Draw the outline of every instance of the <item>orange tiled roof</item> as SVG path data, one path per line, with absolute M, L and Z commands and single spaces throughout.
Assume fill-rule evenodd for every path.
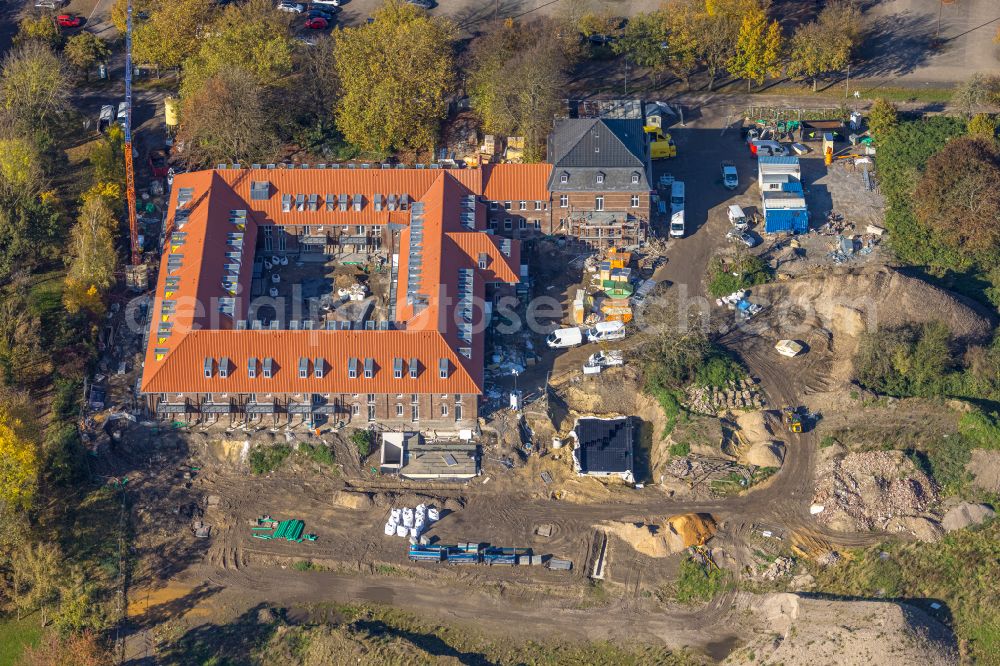
M 551 164 L 545 163 L 535 164 L 489 164 L 482 167 L 483 177 L 483 194 L 489 199 L 495 201 L 545 201 L 549 200 L 548 181 L 552 168 Z
M 486 282 L 518 281 L 519 245 L 476 231 L 484 226 L 483 205 L 475 202 L 473 223 L 467 219 L 471 197 L 483 193 L 484 180 L 497 176 L 484 170 L 352 169 L 228 169 L 184 174 L 174 177 L 167 227 L 183 235 L 166 242 L 156 291 L 141 387 L 146 393 L 477 393 L 482 391 L 483 343 L 481 331 L 469 333 L 461 313 L 460 268 L 473 275 L 471 294 L 482 299 Z M 260 225 L 385 224 L 389 221 L 404 226 L 400 233 L 395 331 L 291 330 L 235 330 L 235 321 L 246 317 L 255 243 Z M 387 210 L 387 196 L 407 194 L 410 210 Z M 243 234 L 240 260 L 226 257 L 239 249 L 233 245 L 232 233 Z M 268 182 L 266 196 L 254 196 L 251 191 L 252 183 Z M 420 217 L 421 243 L 413 243 L 413 216 Z M 421 264 L 409 291 L 411 254 Z M 416 379 L 409 379 L 410 358 L 418 359 L 420 370 Z M 339 211 L 339 194 L 348 194 L 350 211 Z M 334 211 L 326 211 L 326 194 L 338 194 Z M 271 358 L 273 376 L 264 379 L 262 362 Z M 293 209 L 285 212 L 281 203 L 285 194 L 292 194 Z M 258 359 L 257 377 L 250 377 L 249 359 Z M 354 194 L 363 195 L 362 210 L 353 210 Z M 348 376 L 352 358 L 358 361 L 358 377 Z M 299 378 L 301 359 L 307 359 L 308 377 Z M 382 194 L 383 210 L 374 210 L 375 194 Z M 305 195 L 304 211 L 294 206 L 298 194 Z M 206 358 L 213 359 L 211 377 L 204 374 Z M 219 373 L 221 358 L 229 364 L 226 378 Z M 317 210 L 309 210 L 309 194 L 316 194 Z M 405 365 L 404 379 L 395 378 L 398 363 Z M 219 311 L 228 298 L 232 315 Z M 188 204 L 177 204 L 182 192 L 187 192 Z M 479 255 L 485 255 L 487 268 L 479 269 Z M 370 378 L 364 372 L 366 358 L 373 371 Z M 315 359 L 321 359 L 321 377 L 316 374 Z M 244 219 L 233 211 L 247 211 Z

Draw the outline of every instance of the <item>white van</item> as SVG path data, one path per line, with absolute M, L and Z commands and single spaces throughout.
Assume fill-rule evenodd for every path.
M 587 338 L 589 342 L 594 342 L 615 340 L 619 340 L 626 337 L 625 324 L 620 321 L 599 322 L 587 331 Z
M 749 227 L 748 221 L 744 212 L 740 206 L 734 204 L 728 206 L 728 218 L 733 227 L 740 231 L 746 231 Z
M 776 141 L 770 140 L 755 140 L 750 143 L 751 151 L 756 157 L 767 156 L 784 156 L 788 153 L 781 144 Z
M 546 344 L 551 348 L 565 348 L 577 346 L 583 343 L 583 333 L 579 327 L 557 329 L 553 331 L 546 337 Z
M 685 232 L 684 208 L 685 206 L 685 191 L 684 182 L 675 180 L 671 187 L 671 217 L 669 231 L 669 235 L 673 237 L 682 237 Z

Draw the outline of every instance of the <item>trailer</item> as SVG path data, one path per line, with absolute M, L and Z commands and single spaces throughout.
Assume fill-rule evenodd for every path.
M 531 556 L 531 548 L 488 547 L 483 554 L 483 563 L 490 565 L 503 565 L 512 566 L 516 565 L 519 556 Z
M 440 562 L 444 560 L 447 554 L 445 548 L 438 546 L 411 545 L 408 552 L 408 558 L 413 561 Z

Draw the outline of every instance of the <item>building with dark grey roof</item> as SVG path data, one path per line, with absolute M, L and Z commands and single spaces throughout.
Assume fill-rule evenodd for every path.
M 572 433 L 576 443 L 573 454 L 575 471 L 581 475 L 606 476 L 617 476 L 628 482 L 633 482 L 635 433 L 633 421 L 630 417 L 608 418 L 587 417 L 578 419 Z
M 650 200 L 652 176 L 649 145 L 642 120 L 633 118 L 571 118 L 557 120 L 548 142 L 548 160 L 552 166 L 548 184 L 553 204 L 553 226 L 558 218 L 560 230 L 588 245 L 599 248 L 636 246 L 645 239 L 650 215 Z

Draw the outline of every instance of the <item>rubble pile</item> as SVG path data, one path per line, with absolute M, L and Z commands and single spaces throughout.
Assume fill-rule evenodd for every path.
M 765 404 L 765 400 L 756 385 L 751 380 L 735 380 L 724 388 L 690 386 L 687 390 L 687 407 L 695 413 L 715 415 L 721 412 L 732 410 L 753 410 L 762 408 Z
M 793 566 L 793 562 L 790 558 L 784 557 L 778 557 L 762 572 L 761 577 L 763 580 L 772 581 L 785 577 L 792 572 Z
M 892 518 L 916 516 L 924 512 L 937 501 L 937 492 L 931 480 L 899 451 L 869 451 L 836 457 L 817 468 L 817 484 L 813 505 L 823 507 L 817 515 L 819 521 L 842 529 L 884 529 Z

